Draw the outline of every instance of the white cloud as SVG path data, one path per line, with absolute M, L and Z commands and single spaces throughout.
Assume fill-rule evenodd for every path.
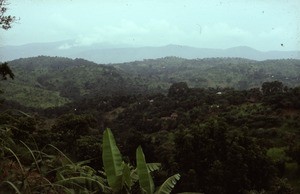
M 58 49 L 62 50 L 66 50 L 72 48 L 73 46 L 67 43 L 65 44 L 64 44 L 58 47 Z
M 246 39 L 252 37 L 252 34 L 249 32 L 243 29 L 236 26 L 230 26 L 229 24 L 225 23 L 216 23 L 218 24 L 209 25 L 205 25 L 203 28 L 203 38 L 207 38 L 210 40 L 215 39 L 213 40 L 225 39 L 223 40 L 233 39 L 231 38 L 239 40 Z
M 226 48 L 234 46 L 245 45 L 264 50 L 278 49 L 278 41 L 283 41 L 287 46 L 279 49 L 292 49 L 299 48 L 299 23 L 300 14 L 296 8 L 297 0 L 276 0 L 276 3 L 271 3 L 271 0 L 255 1 L 211 1 L 185 0 L 168 0 L 164 1 L 154 0 L 113 0 L 91 0 L 87 1 L 77 0 L 66 0 L 62 2 L 58 0 L 24 0 L 12 2 L 12 14 L 20 17 L 21 21 L 10 30 L 3 33 L 1 44 L 21 44 L 33 42 L 47 42 L 71 39 L 75 39 L 75 42 L 60 46 L 60 50 L 78 46 L 91 45 L 95 43 L 107 42 L 119 44 L 146 45 L 153 46 L 169 44 L 180 44 L 200 47 L 221 48 Z
M 113 25 L 99 26 L 95 26 L 87 31 L 90 31 L 87 33 L 82 33 L 78 34 L 75 42 L 72 46 L 80 46 L 91 45 L 97 43 L 106 42 L 126 44 L 141 45 L 152 45 L 163 44 L 166 42 L 171 42 L 175 39 L 179 39 L 179 37 L 182 37 L 186 34 L 176 26 L 172 25 L 168 22 L 164 20 L 149 20 L 147 23 L 139 24 L 133 21 L 123 19 L 118 23 Z

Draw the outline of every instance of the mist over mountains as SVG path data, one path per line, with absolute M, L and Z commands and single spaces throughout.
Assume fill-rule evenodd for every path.
M 264 52 L 245 46 L 234 47 L 226 49 L 199 48 L 179 45 L 169 45 L 157 47 L 133 47 L 129 45 L 119 44 L 120 45 L 104 43 L 89 45 L 81 45 L 71 40 L 65 41 L 46 43 L 35 43 L 18 46 L 4 46 L 0 47 L 0 61 L 7 61 L 16 59 L 43 55 L 73 58 L 81 58 L 103 64 L 112 63 L 117 63 L 134 61 L 146 59 L 152 59 L 173 56 L 191 59 L 200 58 L 223 57 L 234 57 L 251 59 L 256 60 L 279 59 L 300 59 L 300 51 L 270 51 Z

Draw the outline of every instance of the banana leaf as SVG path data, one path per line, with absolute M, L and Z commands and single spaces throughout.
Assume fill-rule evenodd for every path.
M 161 167 L 161 163 L 147 163 L 147 165 L 149 172 L 154 172 L 152 171 L 159 170 Z
M 167 179 L 158 189 L 155 193 L 156 194 L 167 194 L 171 193 L 172 190 L 177 182 L 180 178 L 180 175 L 178 174 L 176 174 L 172 176 Z
M 143 151 L 142 150 L 141 146 L 140 145 L 137 149 L 136 154 L 137 170 L 139 178 L 139 183 L 142 190 L 143 190 L 148 194 L 153 194 L 154 192 L 154 185 L 153 180 L 149 171 L 148 168 Z
M 122 188 L 122 172 L 123 174 L 122 156 L 117 146 L 113 135 L 110 129 L 108 127 L 104 132 L 103 136 L 102 157 L 104 168 L 104 170 L 106 174 L 109 186 L 113 189 L 112 190 L 116 192 L 121 190 Z

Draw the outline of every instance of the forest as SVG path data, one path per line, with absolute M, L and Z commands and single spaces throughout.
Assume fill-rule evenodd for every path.
M 3 71 L 1 84 L 2 96 L 0 118 L 0 193 L 187 193 L 223 194 L 242 193 L 278 193 L 287 194 L 300 192 L 300 100 L 299 71 L 300 61 L 291 59 L 259 61 L 237 58 L 212 58 L 191 60 L 173 57 L 118 64 L 100 65 L 81 59 L 40 56 L 32 58 L 25 58 L 7 62 L 11 71 Z
M 253 88 L 259 88 L 265 82 L 279 81 L 288 87 L 294 87 L 299 86 L 300 74 L 300 60 L 290 59 L 257 61 L 239 58 L 215 58 L 193 59 L 186 59 L 175 57 L 169 57 L 117 64 L 97 64 L 93 62 L 82 59 L 74 59 L 58 57 L 38 56 L 39 57 L 23 58 L 7 62 L 15 75 L 15 80 L 8 80 L 1 86 L 4 92 L 3 97 L 28 107 L 43 108 L 57 107 L 73 101 L 78 100 L 82 97 L 87 98 L 97 95 L 104 96 L 161 93 L 166 95 L 170 86 L 174 83 L 181 82 L 186 82 L 190 87 L 201 88 L 234 88 L 238 90 L 247 90 Z

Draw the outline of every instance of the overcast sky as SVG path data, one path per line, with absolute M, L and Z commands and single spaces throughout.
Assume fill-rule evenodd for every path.
M 175 44 L 206 48 L 228 48 L 236 46 L 249 46 L 259 50 L 300 50 L 300 0 L 221 0 L 217 1 L 211 0 L 9 0 L 9 14 L 20 17 L 20 21 L 14 24 L 12 29 L 7 31 L 1 30 L 0 45 L 18 45 L 36 42 L 49 42 L 74 39 L 75 43 L 61 46 L 66 49 L 73 46 L 86 45 L 105 42 L 105 43 L 122 44 L 136 46 L 160 46 L 170 44 Z

